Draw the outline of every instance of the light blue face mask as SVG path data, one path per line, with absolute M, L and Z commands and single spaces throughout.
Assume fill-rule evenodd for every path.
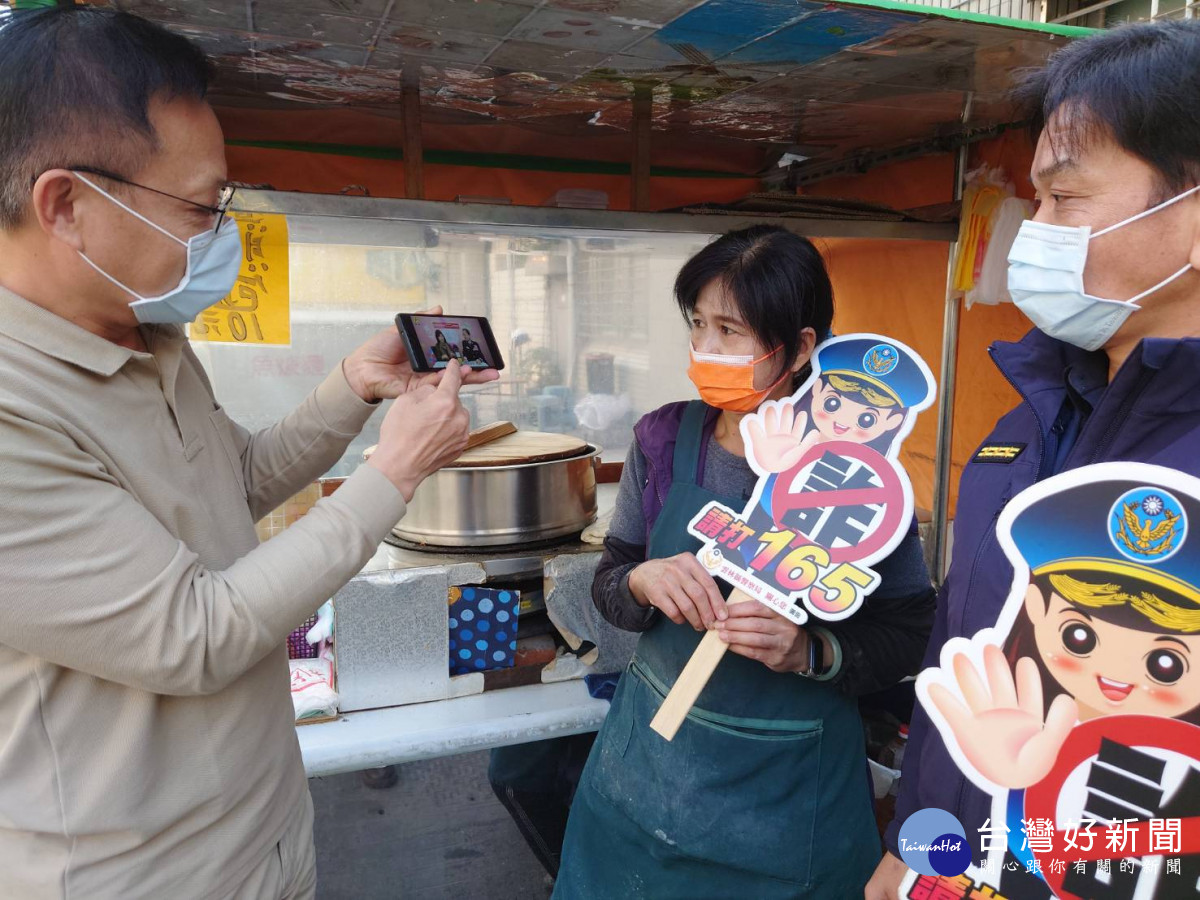
M 1008 256 L 1008 290 L 1015 303 L 1037 328 L 1050 336 L 1090 351 L 1099 349 L 1107 344 L 1135 310 L 1139 309 L 1138 302 L 1183 276 L 1191 267 L 1190 263 L 1164 280 L 1126 301 L 1117 301 L 1089 295 L 1084 289 L 1083 276 L 1090 241 L 1160 211 L 1200 190 L 1198 185 L 1155 207 L 1093 234 L 1089 226 L 1070 227 L 1027 221 L 1022 224 Z
M 140 323 L 190 323 L 204 310 L 226 297 L 236 282 L 241 262 L 241 242 L 236 224 L 227 219 L 217 231 L 209 230 L 183 241 L 106 192 L 82 174 L 75 172 L 78 178 L 125 211 L 184 247 L 186 251 L 186 268 L 178 286 L 156 297 L 143 297 L 112 276 L 81 252 L 80 256 L 97 272 L 136 299 L 129 305 Z

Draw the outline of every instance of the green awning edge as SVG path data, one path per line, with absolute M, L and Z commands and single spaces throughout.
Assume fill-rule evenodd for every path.
M 423 163 L 483 168 L 498 168 L 529 171 L 541 171 L 626 176 L 631 174 L 630 164 L 593 160 L 580 160 L 530 155 L 441 150 L 426 150 L 423 155 Z M 227 139 L 226 144 L 230 146 L 336 155 L 370 159 L 403 160 L 403 151 L 397 148 L 363 145 L 311 142 Z M 651 166 L 651 177 L 680 178 L 737 179 L 758 178 L 758 174 L 724 172 L 696 169 Z
M 1078 26 L 1062 25 L 999 17 L 953 9 L 947 9 L 891 0 L 831 0 L 836 5 L 841 5 L 872 8 L 963 21 L 980 24 L 1013 28 L 1022 30 L 1067 37 L 1084 37 L 1096 33 L 1100 30 Z

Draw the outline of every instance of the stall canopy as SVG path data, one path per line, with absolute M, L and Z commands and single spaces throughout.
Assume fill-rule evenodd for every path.
M 542 205 L 560 188 L 602 190 L 609 209 L 659 210 L 734 201 L 767 187 L 785 193 L 851 197 L 904 209 L 952 201 L 970 158 L 1005 163 L 1022 193 L 1028 153 L 1006 96 L 1015 72 L 1039 65 L 1084 29 L 1006 20 L 883 0 L 409 0 L 101 0 L 190 36 L 212 56 L 219 74 L 211 96 L 226 132 L 231 177 L 284 190 L 446 200 L 497 196 L 517 204 Z M 989 339 L 1018 336 L 1026 324 L 1011 306 L 974 311 L 964 321 L 959 344 L 958 305 L 944 302 L 947 243 L 863 239 L 872 229 L 846 230 L 846 222 L 803 221 L 804 210 L 784 203 L 791 225 L 810 235 L 858 235 L 823 242 L 839 302 L 835 329 L 883 331 L 907 342 L 929 360 L 943 388 L 939 417 L 923 416 L 904 451 L 921 506 L 932 508 L 939 536 L 953 507 L 957 472 L 994 419 L 1017 399 L 990 366 L 964 365 L 954 398 L 955 359 L 981 359 Z M 930 225 L 910 221 L 908 237 L 929 237 Z M 70 0 L 18 0 L 19 7 Z
M 788 152 L 804 178 L 829 173 L 829 164 L 853 159 L 858 164 L 901 149 L 928 148 L 990 133 L 1012 122 L 1012 111 L 1003 97 L 1014 70 L 1039 65 L 1079 29 L 1008 21 L 891 2 L 814 2 L 810 0 L 243 0 L 107 0 L 109 4 L 158 21 L 195 40 L 216 60 L 221 75 L 212 98 L 218 107 L 269 110 L 352 108 L 400 119 L 406 84 L 419 90 L 424 128 L 500 123 L 536 133 L 544 166 L 555 157 L 605 162 L 603 146 L 588 154 L 587 145 L 612 134 L 627 135 L 643 110 L 653 130 L 654 162 L 668 169 L 677 160 L 696 170 L 675 175 L 763 172 Z M 481 148 L 457 149 L 426 138 L 426 163 L 523 165 L 521 160 L 487 159 Z M 234 116 L 262 144 L 270 133 Z M 966 93 L 974 96 L 969 118 L 961 120 Z M 611 157 L 626 165 L 628 151 Z

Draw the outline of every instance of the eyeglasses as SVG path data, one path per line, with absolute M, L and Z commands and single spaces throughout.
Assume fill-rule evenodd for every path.
M 217 205 L 209 206 L 154 188 L 135 182 L 103 169 L 85 166 L 65 166 L 56 168 L 63 168 L 69 171 L 90 174 L 161 195 L 202 210 L 215 218 L 214 233 L 218 230 L 224 221 L 230 208 L 237 185 L 229 183 L 222 186 Z

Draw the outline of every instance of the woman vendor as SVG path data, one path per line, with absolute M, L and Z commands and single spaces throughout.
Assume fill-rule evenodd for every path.
M 676 299 L 690 326 L 692 364 L 688 372 L 703 400 L 670 404 L 645 416 L 637 425 L 592 595 L 603 617 L 620 628 L 641 633 L 633 661 L 623 676 L 588 761 L 572 806 L 554 897 L 796 897 L 841 899 L 859 897 L 881 854 L 856 696 L 890 686 L 918 670 L 932 622 L 935 598 L 914 526 L 891 556 L 873 565 L 883 581 L 857 614 L 841 622 L 799 627 L 755 601 L 726 607 L 721 590 L 694 556 L 701 543 L 688 534 L 688 521 L 711 500 L 741 510 L 757 482 L 746 460 L 739 423 L 764 400 L 786 398 L 804 379 L 818 339 L 829 335 L 833 314 L 832 288 L 821 256 L 810 242 L 779 227 L 757 226 L 724 235 L 692 258 L 676 278 Z M 651 731 L 648 724 L 704 634 L 715 627 L 730 649 L 672 742 Z M 810 669 L 809 642 L 818 642 L 817 668 Z

